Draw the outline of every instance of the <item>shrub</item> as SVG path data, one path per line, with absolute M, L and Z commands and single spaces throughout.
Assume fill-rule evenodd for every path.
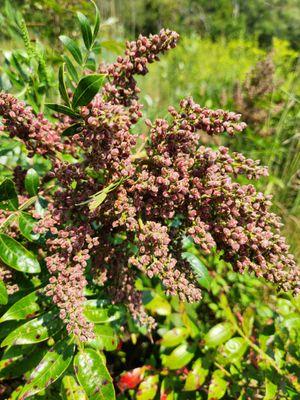
M 167 30 L 126 43 L 125 54 L 111 64 L 96 64 L 94 53 L 100 21 L 97 9 L 93 27 L 83 14 L 78 14 L 83 40 L 83 47 L 65 35 L 60 38 L 73 59 L 67 57 L 59 70 L 58 85 L 62 103 L 47 103 L 47 114 L 38 113 L 11 94 L 1 92 L 0 97 L 1 132 L 7 150 L 8 176 L 1 183 L 1 215 L 0 254 L 4 284 L 0 286 L 4 312 L 2 374 L 4 378 L 3 391 L 16 387 L 10 398 L 23 399 L 33 396 L 55 383 L 52 394 L 70 399 L 73 393 L 91 399 L 115 399 L 113 381 L 107 368 L 103 350 L 116 350 L 121 337 L 125 343 L 127 332 L 138 330 L 151 337 L 158 322 L 145 309 L 147 291 L 145 287 L 160 283 L 166 296 L 174 296 L 173 305 L 187 327 L 175 327 L 163 337 L 161 345 L 167 348 L 177 346 L 172 352 L 161 357 L 167 378 L 161 382 L 161 398 L 168 398 L 174 369 L 180 380 L 185 380 L 183 390 L 196 392 L 210 371 L 205 359 L 195 361 L 191 370 L 185 369 L 196 353 L 196 342 L 190 345 L 188 341 L 201 335 L 185 315 L 186 302 L 198 304 L 203 295 L 199 286 L 206 287 L 215 271 L 208 272 L 200 260 L 213 256 L 231 265 L 234 271 L 252 273 L 273 283 L 280 289 L 298 294 L 300 273 L 280 231 L 280 219 L 270 211 L 270 197 L 256 191 L 249 181 L 267 175 L 267 170 L 258 163 L 224 147 L 213 149 L 199 144 L 202 132 L 212 135 L 240 133 L 245 127 L 240 115 L 233 112 L 203 108 L 189 98 L 181 100 L 178 110 L 170 106 L 168 119 L 145 120 L 150 134 L 134 134 L 134 127 L 143 116 L 135 75 L 146 75 L 148 64 L 159 60 L 159 56 L 177 45 L 178 33 Z M 221 322 L 209 331 L 203 339 L 207 348 L 213 348 L 226 342 L 221 358 L 214 362 L 226 365 L 226 357 L 234 352 L 233 362 L 243 356 L 249 347 L 291 387 L 298 387 L 292 373 L 283 368 L 250 338 L 251 328 L 241 328 L 223 293 L 220 304 L 229 322 Z M 159 374 L 150 363 L 120 376 L 118 384 L 121 393 L 140 385 L 136 395 L 137 399 L 151 399 L 155 397 L 160 380 Z M 227 391 L 226 371 L 222 366 L 212 372 L 207 398 L 221 398 Z M 162 293 L 159 301 L 171 311 L 166 299 Z M 26 154 L 16 158 L 21 143 Z M 60 378 L 62 385 L 61 394 L 57 394 L 57 382 Z M 151 309 L 158 313 L 159 304 L 154 302 Z M 33 54 L 32 46 L 29 42 L 26 49 Z M 114 364 L 108 366 L 114 376 Z M 236 331 L 241 337 L 231 338 Z M 44 72 L 37 67 L 37 74 Z

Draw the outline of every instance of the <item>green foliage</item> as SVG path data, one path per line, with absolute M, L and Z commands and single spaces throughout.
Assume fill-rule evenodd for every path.
M 91 399 L 123 399 L 151 400 L 220 399 L 279 398 L 298 399 L 300 390 L 300 300 L 287 294 L 275 294 L 272 288 L 252 277 L 239 275 L 216 256 L 204 257 L 192 246 L 186 246 L 184 255 L 193 268 L 205 290 L 203 301 L 195 305 L 184 304 L 175 297 L 166 297 L 160 287 L 143 278 L 135 284 L 142 292 L 145 309 L 156 318 L 158 325 L 151 338 L 144 327 L 137 326 L 123 307 L 110 304 L 101 288 L 96 285 L 88 286 L 84 316 L 95 325 L 95 338 L 83 345 L 69 336 L 58 316 L 58 310 L 42 296 L 42 289 L 48 278 L 44 265 L 44 254 L 37 253 L 37 245 L 42 238 L 34 230 L 36 223 L 34 217 L 26 211 L 28 204 L 34 204 L 37 213 L 43 214 L 48 206 L 43 190 L 54 184 L 44 179 L 49 171 L 49 164 L 37 155 L 30 162 L 21 145 L 1 131 L 1 165 L 0 208 L 14 212 L 0 224 L 0 261 L 14 271 L 20 291 L 12 294 L 0 280 L 1 328 L 0 384 L 9 399 Z M 268 42 L 278 21 L 276 10 L 272 10 L 272 19 L 265 21 L 264 3 L 254 10 L 253 1 L 240 4 L 240 20 L 231 18 L 233 4 L 224 1 L 217 11 L 215 1 L 210 4 L 219 18 L 207 18 L 211 36 L 216 39 L 221 33 L 234 37 L 231 41 L 203 39 L 195 36 L 183 38 L 180 47 L 158 65 L 153 66 L 145 86 L 152 95 L 144 98 L 146 115 L 151 116 L 150 105 L 157 116 L 166 113 L 166 105 L 189 93 L 206 105 L 232 106 L 234 85 L 243 82 L 251 67 L 267 53 L 253 42 L 237 39 L 241 33 L 253 30 L 252 22 L 261 12 L 256 31 L 264 45 Z M 50 116 L 53 111 L 74 118 L 74 124 L 62 133 L 70 137 L 82 128 L 77 108 L 90 102 L 104 83 L 104 76 L 99 74 L 82 75 L 87 68 L 96 72 L 100 46 L 97 36 L 101 24 L 97 8 L 93 23 L 81 12 L 77 14 L 82 39 L 65 36 L 60 37 L 68 56 L 48 58 L 50 51 L 43 43 L 33 42 L 23 19 L 6 3 L 2 18 L 8 21 L 9 35 L 23 42 L 23 49 L 4 51 L 0 85 L 2 89 L 12 89 L 38 112 L 44 110 Z M 297 55 L 284 41 L 273 40 L 273 54 L 277 78 L 283 82 L 270 101 L 285 101 L 283 112 L 270 117 L 269 123 L 277 126 L 276 134 L 268 139 L 257 137 L 249 125 L 245 141 L 236 141 L 237 150 L 245 149 L 250 156 L 260 151 L 263 159 L 272 167 L 272 178 L 267 190 L 275 193 L 280 208 L 283 204 L 296 220 L 299 216 L 299 194 L 292 195 L 290 184 L 299 168 L 299 142 L 295 134 L 299 86 L 295 66 Z M 146 30 L 157 26 L 162 7 L 167 6 L 173 13 L 164 12 L 165 18 L 172 18 L 172 24 L 192 21 L 191 28 L 198 24 L 193 17 L 195 2 L 185 16 L 179 10 L 188 3 L 164 2 L 137 2 L 137 12 L 143 14 L 144 20 L 139 20 L 139 29 Z M 25 189 L 30 199 L 20 207 L 18 198 L 20 192 L 12 172 L 18 164 L 25 173 Z M 58 14 L 59 21 L 64 21 L 64 2 L 47 1 L 42 3 L 42 14 L 33 14 L 48 18 L 45 9 Z M 89 204 L 94 211 L 120 183 L 116 182 L 94 196 Z M 127 385 L 120 387 L 120 376 L 138 368 L 138 379 L 134 382 L 128 378 Z M 283 18 L 293 22 L 297 17 L 292 15 L 293 5 L 291 0 Z M 198 2 L 205 15 L 209 15 L 208 2 Z M 276 27 L 283 37 L 286 27 L 282 21 Z M 103 47 L 112 48 L 116 43 L 103 42 Z M 7 227 L 13 227 L 14 237 L 8 236 Z M 152 11 L 146 14 L 143 10 L 148 3 Z M 123 14 L 128 28 L 129 15 Z M 54 33 L 45 27 L 50 37 Z M 46 94 L 49 101 L 44 109 Z M 294 33 L 288 33 L 293 41 Z

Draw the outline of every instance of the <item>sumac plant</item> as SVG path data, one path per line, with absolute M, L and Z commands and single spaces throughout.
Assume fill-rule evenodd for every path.
M 1 294 L 3 309 L 1 318 L 2 354 L 0 365 L 1 390 L 5 398 L 22 400 L 27 398 L 106 399 L 123 398 L 151 399 L 200 398 L 218 399 L 226 395 L 238 398 L 232 383 L 241 372 L 240 359 L 246 354 L 244 362 L 256 369 L 262 361 L 269 372 L 273 370 L 279 376 L 277 384 L 272 381 L 272 372 L 265 384 L 265 399 L 269 399 L 279 383 L 295 394 L 298 386 L 296 374 L 280 361 L 280 350 L 273 356 L 252 337 L 253 314 L 250 308 L 245 315 L 233 314 L 223 291 L 218 288 L 217 268 L 206 269 L 206 260 L 213 257 L 231 267 L 237 276 L 246 272 L 271 282 L 280 290 L 289 292 L 291 307 L 298 307 L 291 296 L 300 292 L 300 273 L 280 231 L 280 219 L 270 211 L 270 197 L 256 191 L 250 182 L 268 174 L 266 168 L 238 153 L 231 153 L 226 147 L 212 148 L 201 145 L 201 135 L 241 134 L 245 126 L 237 113 L 201 107 L 190 98 L 183 99 L 177 108 L 170 107 L 168 118 L 142 122 L 142 107 L 135 75 L 146 75 L 148 64 L 159 60 L 159 56 L 175 47 L 179 37 L 177 33 L 167 30 L 126 43 L 125 53 L 110 65 L 102 61 L 98 66 L 95 55 L 100 19 L 97 11 L 94 25 L 80 12 L 78 18 L 82 34 L 82 44 L 66 36 L 59 37 L 66 51 L 57 76 L 61 102 L 47 102 L 44 113 L 39 113 L 12 94 L 0 92 L 1 139 L 6 166 L 2 167 L 0 224 Z M 197 328 L 207 318 L 201 300 L 209 312 L 207 299 L 202 300 L 201 286 L 210 290 L 214 281 L 221 300 L 219 322 L 207 332 Z M 127 364 L 130 371 L 121 374 L 124 357 L 138 351 L 142 355 L 146 346 L 153 349 L 152 359 L 145 353 L 136 365 Z M 157 325 L 161 315 L 171 315 L 171 306 L 176 311 L 159 331 L 162 339 L 157 338 Z M 245 383 L 243 398 L 262 398 L 256 385 L 257 397 L 249 397 Z M 222 345 L 219 358 L 210 350 Z M 195 318 L 196 306 L 202 307 L 203 314 Z

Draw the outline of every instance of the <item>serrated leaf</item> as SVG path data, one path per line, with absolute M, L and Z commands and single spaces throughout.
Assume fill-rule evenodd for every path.
M 188 330 L 184 327 L 176 327 L 171 330 L 164 333 L 163 337 L 160 343 L 162 345 L 160 346 L 168 347 L 172 347 L 176 346 L 186 339 L 187 338 L 189 334 Z
M 1 344 L 1 348 L 10 345 L 21 345 L 25 344 L 38 343 L 43 341 L 47 339 L 59 329 L 61 323 L 57 315 L 53 312 L 49 312 L 39 317 L 29 321 L 24 324 L 20 326 L 10 333 L 8 335 Z
M 147 377 L 140 383 L 137 393 L 136 398 L 138 400 L 153 400 L 157 392 L 158 387 L 159 377 L 158 375 L 151 375 Z
M 90 50 L 93 40 L 93 34 L 90 25 L 89 21 L 85 15 L 80 12 L 77 12 L 77 17 L 79 21 L 82 35 L 85 46 L 87 50 Z
M 220 323 L 211 328 L 205 336 L 204 339 L 206 346 L 211 347 L 216 347 L 225 342 L 231 338 L 234 332 L 234 328 L 233 327 L 230 323 L 224 322 L 225 323 Z
M 30 252 L 23 246 L 14 239 L 4 234 L 0 234 L 0 258 L 4 263 L 13 268 L 19 271 L 26 273 L 36 273 L 40 272 L 40 266 L 38 261 L 34 255 Z
M 34 196 L 37 195 L 39 186 L 40 180 L 38 173 L 32 168 L 30 168 L 27 172 L 25 178 L 25 187 L 30 196 Z
M 97 350 L 101 350 L 112 351 L 116 349 L 118 344 L 118 340 L 113 328 L 107 325 L 95 325 L 94 328 L 94 333 L 95 337 L 94 338 L 89 340 L 89 345 Z
M 8 294 L 4 283 L 1 279 L 0 281 L 0 304 L 3 305 L 7 304 L 8 300 Z
M 94 350 L 86 348 L 75 355 L 74 364 L 74 369 L 79 382 L 84 389 L 89 400 L 115 400 L 115 393 L 111 377 L 101 356 Z
M 75 90 L 72 102 L 73 107 L 75 108 L 79 106 L 84 106 L 91 102 L 91 101 L 98 92 L 102 86 L 106 75 L 100 74 L 92 74 L 84 77 L 80 80 L 76 89 Z
M 182 254 L 182 258 L 188 262 L 196 275 L 198 278 L 198 283 L 202 286 L 207 289 L 211 286 L 210 285 L 212 279 L 207 269 L 198 257 L 194 254 L 190 252 L 183 252 Z
M 62 98 L 64 100 L 68 107 L 70 107 L 71 104 L 70 103 L 69 97 L 68 95 L 64 77 L 65 77 L 65 63 L 64 63 L 60 66 L 59 71 L 59 91 Z
M 215 370 L 212 375 L 212 379 L 209 387 L 208 396 L 208 400 L 216 400 L 220 399 L 225 395 L 227 387 L 228 382 L 224 379 L 224 373 L 220 370 Z
M 17 209 L 19 204 L 17 194 L 14 183 L 11 179 L 5 179 L 0 185 L 0 202 L 7 202 L 11 209 L 15 210 Z
M 38 393 L 46 388 L 58 379 L 68 367 L 71 362 L 72 361 L 75 349 L 75 345 L 70 341 L 62 340 L 56 344 L 53 348 L 49 350 L 41 361 L 36 367 L 31 374 L 27 383 L 20 394 L 19 400 L 23 400 Z
M 80 386 L 73 375 L 67 375 L 63 376 L 62 383 L 62 387 L 61 392 L 63 400 L 88 400 L 85 393 L 84 389 Z
M 36 220 L 28 213 L 24 212 L 20 212 L 18 216 L 18 222 L 20 231 L 23 236 L 30 241 L 34 241 L 38 239 L 40 235 L 38 233 L 34 233 L 33 230 L 36 224 Z
M 67 36 L 63 35 L 62 35 L 58 37 L 72 55 L 76 62 L 80 65 L 82 65 L 83 59 L 82 54 L 78 45 L 75 41 Z
M 163 355 L 162 358 L 162 362 L 164 366 L 170 369 L 178 369 L 182 368 L 188 364 L 192 359 L 194 356 L 195 350 L 194 346 L 190 346 L 186 343 L 183 343 L 180 345 L 172 351 L 170 355 Z
M 40 310 L 40 308 L 37 302 L 38 298 L 38 292 L 36 291 L 25 296 L 12 305 L 5 313 L 0 319 L 0 322 L 11 320 L 21 320 L 31 318 L 34 314 Z
M 47 103 L 46 106 L 54 111 L 62 114 L 67 115 L 71 117 L 76 119 L 80 118 L 80 114 L 77 113 L 70 108 L 66 106 L 53 103 Z

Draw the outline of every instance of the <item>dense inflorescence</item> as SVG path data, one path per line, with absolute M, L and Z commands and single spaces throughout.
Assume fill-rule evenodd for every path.
M 267 175 L 266 168 L 238 153 L 231 153 L 225 146 L 214 149 L 200 145 L 201 134 L 218 135 L 224 133 L 231 135 L 244 129 L 246 125 L 240 119 L 241 115 L 221 110 L 212 110 L 201 107 L 190 98 L 182 100 L 178 110 L 170 106 L 168 118 L 145 122 L 150 132 L 142 148 L 136 149 L 138 135 L 132 134 L 132 128 L 142 116 L 138 96 L 139 90 L 133 75 L 147 73 L 147 64 L 158 59 L 158 54 L 175 47 L 178 37 L 175 32 L 163 31 L 147 38 L 141 36 L 136 42 L 127 43 L 125 55 L 112 64 L 101 68 L 107 75 L 107 83 L 91 103 L 79 110 L 82 120 L 82 130 L 71 138 L 81 154 L 75 163 L 62 162 L 60 157 L 53 157 L 53 151 L 60 151 L 64 146 L 43 116 L 35 117 L 29 109 L 9 96 L 1 95 L 0 111 L 4 118 L 4 129 L 24 140 L 29 149 L 44 154 L 51 152 L 53 169 L 49 176 L 56 179 L 57 189 L 54 195 L 45 195 L 49 201 L 48 214 L 41 219 L 38 229 L 39 233 L 48 232 L 46 263 L 51 277 L 46 291 L 60 309 L 60 317 L 66 322 L 68 331 L 74 333 L 84 341 L 92 336 L 92 325 L 83 317 L 84 289 L 87 284 L 85 273 L 87 262 L 91 264 L 89 280 L 107 290 L 113 301 L 125 303 L 135 319 L 152 327 L 155 322 L 144 312 L 141 293 L 135 287 L 135 280 L 141 272 L 151 278 L 159 277 L 168 295 L 177 295 L 184 301 L 199 301 L 201 296 L 196 277 L 187 260 L 182 257 L 182 240 L 189 236 L 204 255 L 215 249 L 240 272 L 250 271 L 275 283 L 283 290 L 300 291 L 300 273 L 284 239 L 280 234 L 280 221 L 270 210 L 270 197 L 258 192 L 248 181 Z M 45 141 L 44 132 L 50 132 L 49 140 Z M 14 115 L 8 111 L 12 106 Z M 57 132 L 62 130 L 58 123 Z M 96 200 L 96 206 L 90 206 Z M 44 121 L 42 128 L 39 121 Z

